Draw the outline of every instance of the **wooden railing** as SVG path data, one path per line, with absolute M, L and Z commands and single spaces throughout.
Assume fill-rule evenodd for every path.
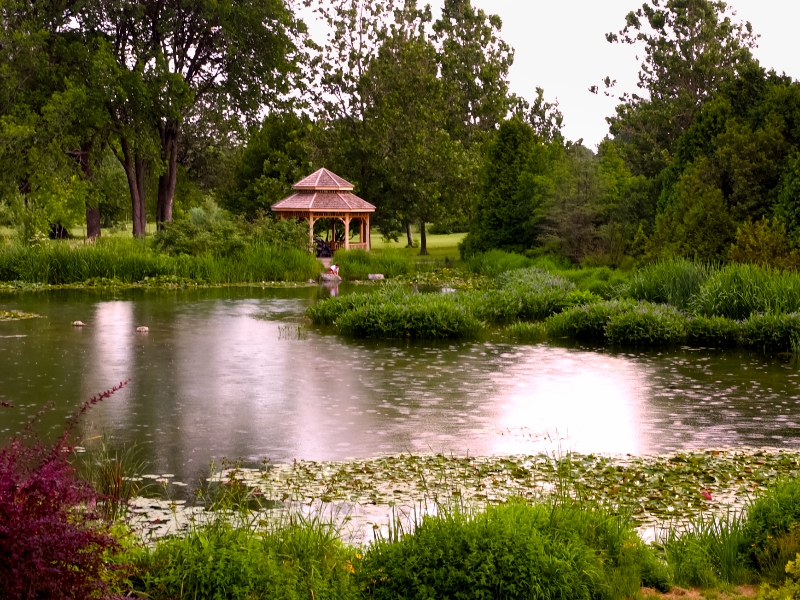
M 337 250 L 345 248 L 345 242 L 341 241 L 334 242 L 324 242 L 331 250 L 333 253 Z M 352 242 L 348 245 L 350 249 L 358 249 L 367 250 L 367 243 L 356 243 Z

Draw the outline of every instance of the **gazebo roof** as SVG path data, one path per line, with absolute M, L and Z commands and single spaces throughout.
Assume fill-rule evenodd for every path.
M 354 186 L 337 175 L 323 168 L 305 178 L 293 185 L 295 193 L 271 206 L 272 211 L 307 212 L 373 213 L 376 207 L 351 193 Z
M 318 191 L 352 191 L 354 186 L 339 176 L 324 168 L 322 168 L 293 185 L 293 189 L 297 190 Z

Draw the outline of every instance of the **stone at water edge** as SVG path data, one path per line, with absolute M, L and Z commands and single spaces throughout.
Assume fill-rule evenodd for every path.
M 86 325 L 81 321 L 75 321 L 71 324 L 75 327 L 83 327 Z
M 316 283 L 314 279 L 308 279 L 307 283 L 312 284 Z
M 385 276 L 382 274 L 369 274 L 368 276 L 368 280 L 384 280 Z
M 136 331 L 140 333 L 145 333 L 149 332 L 149 327 L 143 326 L 139 326 L 141 327 L 137 327 Z

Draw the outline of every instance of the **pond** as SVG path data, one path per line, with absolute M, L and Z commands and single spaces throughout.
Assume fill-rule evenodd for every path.
M 0 296 L 0 309 L 38 313 L 46 318 L 0 323 L 0 400 L 16 407 L 0 411 L 0 443 L 11 437 L 49 401 L 56 408 L 43 416 L 42 429 L 57 432 L 83 400 L 126 379 L 130 385 L 91 411 L 80 428 L 85 439 L 105 433 L 117 442 L 140 445 L 154 472 L 175 474 L 177 480 L 192 480 L 207 471 L 210 460 L 241 459 L 252 466 L 267 458 L 274 462 L 338 460 L 404 452 L 482 455 L 532 453 L 549 449 L 618 454 L 665 453 L 680 449 L 750 446 L 800 448 L 800 380 L 797 366 L 780 357 L 681 348 L 670 352 L 625 352 L 564 345 L 516 345 L 497 337 L 477 342 L 447 343 L 349 340 L 328 332 L 302 328 L 306 308 L 328 293 L 321 287 L 102 292 L 62 291 Z M 75 319 L 87 323 L 82 329 L 70 325 Z M 137 333 L 138 326 L 149 326 L 149 333 Z

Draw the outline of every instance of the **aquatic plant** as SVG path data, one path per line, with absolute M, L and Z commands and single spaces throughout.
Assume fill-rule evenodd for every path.
M 73 245 L 67 242 L 56 242 L 33 248 L 19 245 L 0 248 L 0 280 L 50 284 L 71 284 L 99 278 L 130 283 L 140 282 L 149 278 L 174 277 L 215 284 L 272 281 L 304 281 L 319 274 L 322 265 L 310 253 L 290 248 L 278 248 L 256 243 L 245 246 L 240 252 L 227 256 L 204 255 L 200 256 L 170 256 L 156 252 L 145 243 L 137 240 L 111 240 L 89 245 Z
M 610 315 L 605 330 L 607 340 L 614 345 L 621 345 L 651 347 L 658 347 L 682 342 L 686 335 L 686 316 L 673 306 L 641 302 L 627 310 Z
M 786 272 L 754 265 L 740 264 L 731 264 L 710 275 L 690 303 L 691 310 L 697 314 L 708 316 L 722 316 L 737 320 L 745 319 L 755 313 L 790 313 L 800 310 L 800 273 Z
M 396 538 L 379 539 L 369 547 L 356 573 L 368 596 L 377 600 L 426 597 L 477 599 L 488 598 L 564 598 L 577 599 L 631 597 L 645 584 L 664 589 L 669 587 L 665 569 L 638 537 L 629 521 L 588 503 L 557 500 L 532 504 L 513 499 L 506 504 L 477 511 L 439 507 L 435 516 L 424 516 L 414 529 Z
M 40 315 L 33 313 L 29 313 L 17 310 L 6 311 L 4 310 L 0 310 L 0 322 L 7 321 L 13 321 L 30 319 L 39 318 L 45 318 Z
M 500 250 L 491 250 L 484 253 L 476 254 L 470 257 L 466 262 L 467 269 L 475 274 L 490 277 L 496 277 L 502 273 L 513 270 L 527 268 L 533 266 L 533 261 L 525 256 Z
M 517 322 L 507 327 L 504 331 L 509 338 L 515 341 L 526 343 L 535 343 L 543 341 L 547 339 L 547 330 L 543 323 Z
M 682 259 L 661 261 L 647 266 L 637 271 L 627 283 L 619 288 L 619 297 L 658 303 L 669 304 L 682 309 L 688 309 L 692 300 L 699 291 L 714 270 L 707 265 Z
M 703 345 L 718 348 L 734 347 L 740 343 L 741 331 L 741 326 L 739 322 L 723 317 L 711 317 L 697 316 L 689 319 L 686 324 L 687 343 L 694 345 Z
M 67 599 L 96 597 L 109 592 L 107 556 L 119 548 L 108 525 L 93 504 L 99 496 L 89 484 L 76 478 L 75 470 L 67 460 L 72 451 L 69 438 L 77 422 L 89 409 L 116 392 L 123 384 L 91 398 L 69 421 L 64 433 L 52 445 L 40 441 L 33 430 L 35 419 L 30 421 L 24 432 L 0 450 L 0 581 L 2 585 L 2 597 L 9 600 L 37 598 Z
M 633 311 L 639 304 L 629 300 L 615 300 L 574 307 L 552 316 L 544 322 L 549 336 L 555 338 L 568 338 L 583 341 L 601 341 L 606 339 L 606 325 L 613 316 Z
M 792 350 L 793 344 L 800 334 L 800 313 L 782 314 L 768 313 L 766 314 L 755 314 L 744 320 L 741 324 L 741 339 L 743 344 L 748 347 L 765 352 L 769 351 L 788 352 Z
M 336 250 L 331 262 L 340 266 L 340 276 L 346 280 L 366 280 L 369 274 L 381 274 L 390 279 L 408 273 L 412 270 L 413 263 L 410 255 L 399 250 L 388 249 L 368 251 L 360 250 Z

